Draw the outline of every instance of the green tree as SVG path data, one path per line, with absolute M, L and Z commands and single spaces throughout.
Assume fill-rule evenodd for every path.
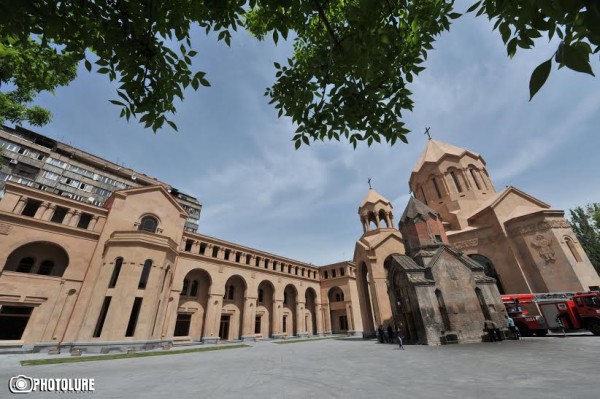
M 232 31 L 242 26 L 260 39 L 272 38 L 275 43 L 293 33 L 294 53 L 284 65 L 276 64 L 276 82 L 266 92 L 281 116 L 289 116 L 298 127 L 293 139 L 297 148 L 314 140 L 346 139 L 354 146 L 359 142 L 406 141 L 407 130 L 402 120 L 402 113 L 413 108 L 409 85 L 420 72 L 437 36 L 450 28 L 450 21 L 461 16 L 454 9 L 454 0 L 144 0 L 7 0 L 0 3 L 0 90 L 9 90 L 0 96 L 0 120 L 27 121 L 33 124 L 45 124 L 51 115 L 30 104 L 37 93 L 68 84 L 74 77 L 76 66 L 80 63 L 118 83 L 117 96 L 111 102 L 121 107 L 121 116 L 138 118 L 141 123 L 155 131 L 166 123 L 176 129 L 167 116 L 175 112 L 174 99 L 183 99 L 183 90 L 191 85 L 195 89 L 210 85 L 203 71 L 192 71 L 192 59 L 197 53 L 191 46 L 191 26 L 195 25 L 229 45 Z M 502 36 L 510 57 L 519 49 L 534 48 L 534 40 L 543 36 L 559 38 L 560 43 L 553 56 L 534 70 L 530 82 L 530 96 L 534 96 L 547 79 L 554 64 L 593 75 L 589 58 L 600 49 L 600 10 L 598 0 L 546 0 L 514 1 L 482 0 L 472 5 L 468 11 L 487 16 Z
M 600 274 L 600 203 L 591 203 L 582 208 L 581 206 L 570 210 L 571 220 L 571 225 L 576 235 L 578 240 L 588 256 L 596 271 Z

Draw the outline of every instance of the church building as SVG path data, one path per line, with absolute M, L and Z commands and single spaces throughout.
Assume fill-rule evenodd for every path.
M 600 280 L 564 217 L 563 213 L 511 186 L 497 194 L 480 155 L 430 139 L 408 182 L 414 195 L 395 226 L 392 203 L 371 188 L 358 208 L 363 233 L 356 243 L 353 260 L 322 266 L 317 266 L 198 233 L 199 201 L 133 170 L 122 171 L 99 158 L 28 133 L 14 131 L 0 142 L 10 159 L 0 200 L 0 353 L 81 350 L 100 353 L 168 347 L 179 344 L 280 339 L 337 334 L 371 337 L 379 326 L 400 328 L 409 343 L 430 345 L 481 341 L 483 320 L 490 319 L 503 326 L 505 311 L 499 294 L 559 291 L 579 291 L 599 287 Z M 78 191 L 113 182 L 121 184 L 99 201 L 84 201 L 68 192 L 62 178 L 78 180 Z M 27 179 L 18 174 L 32 169 L 13 170 L 22 163 L 28 165 L 34 160 L 39 170 Z M 42 182 L 51 173 L 58 175 L 54 186 Z M 112 173 L 107 181 L 98 174 Z M 143 176 L 129 181 L 126 176 Z

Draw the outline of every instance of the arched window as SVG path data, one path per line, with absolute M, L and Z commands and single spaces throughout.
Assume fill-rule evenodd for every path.
M 43 275 L 51 275 L 52 271 L 54 267 L 54 262 L 50 260 L 46 260 L 41 263 L 38 273 L 38 274 Z
M 138 288 L 141 289 L 145 289 L 147 284 L 152 265 L 152 260 L 148 259 L 144 262 L 144 264 L 141 276 L 139 281 Z
M 157 232 L 158 224 L 158 220 L 154 217 L 150 216 L 146 216 L 142 218 L 142 219 L 139 226 L 139 230 L 146 231 L 153 233 Z
M 123 258 L 120 257 L 115 260 L 115 265 L 113 269 L 113 273 L 112 273 L 108 288 L 114 288 L 116 285 L 121 269 L 123 261 Z
M 183 287 L 181 292 L 181 296 L 187 296 L 188 292 L 189 285 L 189 281 L 188 279 L 184 279 L 183 283 Z
M 259 289 L 258 292 L 258 302 L 261 303 L 264 301 L 264 291 L 263 289 Z
M 582 262 L 582 259 L 578 251 L 577 250 L 573 241 L 570 237 L 565 237 L 565 241 L 572 254 L 576 261 L 577 262 Z
M 442 197 L 440 189 L 436 180 L 435 177 L 432 180 L 434 188 L 438 197 L 438 199 L 441 199 Z
M 469 169 L 469 171 L 476 186 L 479 191 L 481 188 L 480 183 L 479 185 L 478 179 L 476 175 L 476 169 L 474 166 L 470 166 Z
M 381 227 L 384 223 L 385 225 L 385 226 L 389 228 L 388 221 L 386 213 L 383 209 L 381 209 L 378 214 L 380 225 Z
M 461 193 L 463 190 L 459 180 L 457 176 L 456 175 L 456 171 L 451 169 L 450 174 L 454 183 L 456 187 L 458 192 Z
M 30 273 L 33 267 L 35 261 L 34 258 L 30 257 L 26 257 L 26 258 L 21 259 L 16 270 L 17 272 L 26 273 Z
M 191 285 L 190 296 L 195 297 L 197 296 L 198 290 L 198 282 L 197 280 L 193 280 Z
M 295 275 L 298 275 L 299 267 L 296 266 L 295 269 Z
M 234 300 L 235 292 L 235 287 L 232 285 L 231 284 L 228 288 L 227 297 L 228 300 Z
M 287 292 L 284 292 L 284 299 L 283 303 L 286 304 L 288 303 L 288 297 Z

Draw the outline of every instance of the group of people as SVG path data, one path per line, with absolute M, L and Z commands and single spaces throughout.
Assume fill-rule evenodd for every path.
M 495 342 L 503 340 L 503 336 L 501 331 L 497 323 L 487 318 L 484 323 L 484 328 L 487 333 L 490 342 Z M 519 340 L 520 338 L 520 333 L 518 328 L 515 324 L 514 320 L 510 316 L 505 316 L 510 331 L 514 338 L 514 339 Z
M 392 328 L 390 323 L 384 331 L 383 325 L 379 325 L 378 330 L 378 338 L 380 343 L 394 343 L 394 339 L 398 344 L 400 349 L 404 350 L 403 341 L 403 336 L 402 332 L 400 328 L 395 328 L 397 329 Z

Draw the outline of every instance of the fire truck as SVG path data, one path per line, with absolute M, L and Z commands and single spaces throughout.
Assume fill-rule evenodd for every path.
M 574 292 L 527 294 L 519 294 L 503 295 L 502 299 L 508 313 L 523 336 L 529 336 L 533 335 L 544 336 L 549 330 L 570 330 L 587 329 L 595 335 L 600 337 L 600 292 L 593 291 L 591 292 Z M 537 315 L 537 308 L 542 315 Z

